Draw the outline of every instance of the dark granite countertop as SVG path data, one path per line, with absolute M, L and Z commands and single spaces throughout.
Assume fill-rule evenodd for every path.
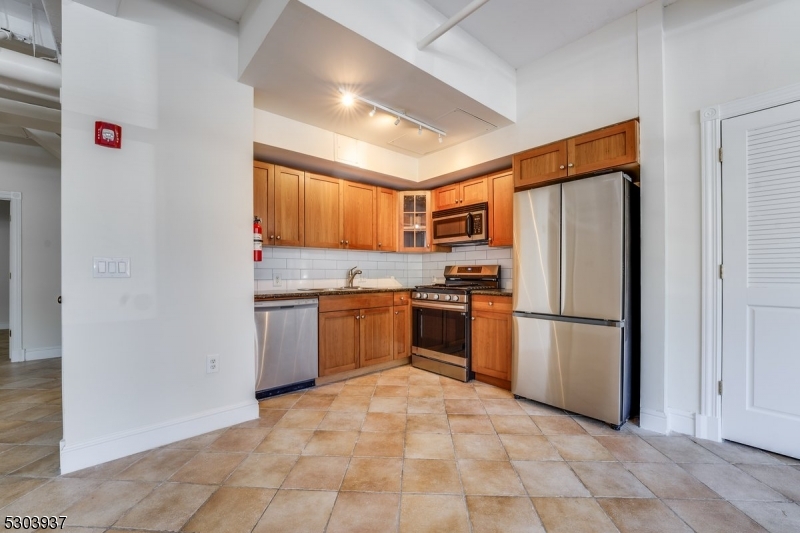
M 513 295 L 513 291 L 509 289 L 483 289 L 481 290 L 477 290 L 471 291 L 470 295 L 478 295 L 499 296 L 503 296 L 510 297 Z
M 254 296 L 255 301 L 261 301 L 279 299 L 313 298 L 323 296 L 353 295 L 369 293 L 396 292 L 407 292 L 413 290 L 413 288 L 405 287 L 382 287 L 378 288 L 366 288 L 355 290 L 341 290 L 337 289 L 333 290 L 327 289 L 299 290 L 284 290 L 264 291 L 256 292 Z

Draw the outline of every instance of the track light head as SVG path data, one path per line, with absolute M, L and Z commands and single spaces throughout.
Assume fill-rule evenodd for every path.
M 354 102 L 354 98 L 352 94 L 348 92 L 344 92 L 342 98 L 342 104 L 348 107 L 352 106 Z
M 418 135 L 421 136 L 422 134 L 422 126 L 420 125 L 418 129 Z
M 397 115 L 395 122 L 394 120 L 394 124 L 395 126 L 399 125 L 400 121 L 400 117 L 398 116 Z
M 443 139 L 441 134 L 439 134 L 438 138 L 438 142 L 441 143 L 443 142 Z
M 376 107 L 372 107 L 374 108 L 369 112 L 369 116 L 373 118 L 376 112 Z

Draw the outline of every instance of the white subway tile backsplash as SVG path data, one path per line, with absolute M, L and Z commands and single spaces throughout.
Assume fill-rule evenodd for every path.
M 264 247 L 264 261 L 254 264 L 254 285 L 257 290 L 275 290 L 272 279 L 278 274 L 284 281 L 282 288 L 306 286 L 313 287 L 338 287 L 344 284 L 347 271 L 356 265 L 364 273 L 355 279 L 358 284 L 373 286 L 412 286 L 443 281 L 443 271 L 445 266 L 456 264 L 500 264 L 503 288 L 510 288 L 512 281 L 513 252 L 511 248 L 493 248 L 483 245 L 455 248 L 453 252 L 439 252 L 427 254 L 412 254 L 364 251 L 269 247 Z

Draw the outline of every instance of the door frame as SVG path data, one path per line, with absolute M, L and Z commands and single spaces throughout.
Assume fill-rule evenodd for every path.
M 9 268 L 11 276 L 9 295 L 9 328 L 12 333 L 9 343 L 9 354 L 11 362 L 19 362 L 24 361 L 24 355 L 22 349 L 22 290 L 21 221 L 21 204 L 22 196 L 20 192 L 0 191 L 0 200 L 7 200 L 10 204 L 10 243 Z
M 701 324 L 701 395 L 700 409 L 695 418 L 695 436 L 721 442 L 721 396 L 718 389 L 722 378 L 722 283 L 721 268 L 723 264 L 722 247 L 722 210 L 721 206 L 722 176 L 722 148 L 721 129 L 723 120 L 773 107 L 800 101 L 800 84 L 794 84 L 782 88 L 720 104 L 703 108 L 700 112 L 701 132 L 701 169 L 702 243 L 701 287 L 702 297 Z

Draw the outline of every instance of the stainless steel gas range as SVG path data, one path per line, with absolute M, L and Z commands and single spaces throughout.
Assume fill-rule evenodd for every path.
M 412 365 L 416 367 L 466 382 L 472 378 L 471 361 L 470 292 L 477 289 L 500 288 L 500 265 L 452 265 L 444 268 L 445 283 L 425 286 L 417 286 L 412 295 Z

